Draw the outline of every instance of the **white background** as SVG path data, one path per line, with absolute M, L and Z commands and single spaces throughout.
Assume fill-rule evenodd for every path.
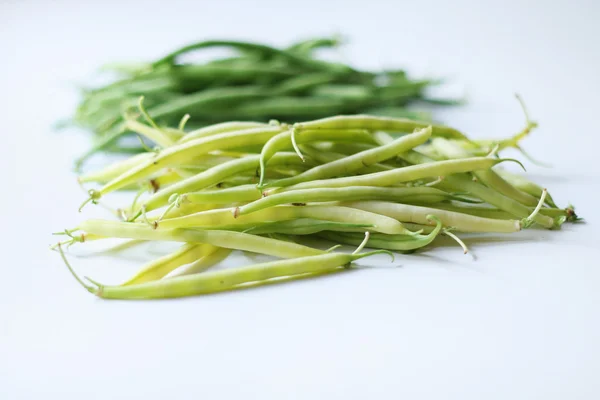
M 2 256 L 0 298 L 0 399 L 221 399 L 257 398 L 266 399 L 596 399 L 600 397 L 599 240 L 598 98 L 600 91 L 600 6 L 595 1 L 506 1 L 487 4 L 481 1 L 188 1 L 0 1 L 0 49 L 1 213 Z M 493 241 L 468 242 L 478 259 L 463 255 L 456 246 L 440 246 L 418 255 L 397 257 L 395 268 L 366 269 L 345 275 L 200 298 L 150 302 L 101 301 L 78 287 L 49 246 L 56 238 L 49 235 L 101 211 L 91 206 L 82 216 L 75 210 L 84 197 L 75 180 L 71 161 L 88 147 L 87 135 L 52 132 L 51 124 L 70 113 L 78 100 L 72 86 L 89 78 L 98 66 L 112 60 L 142 60 L 156 57 L 179 45 L 205 38 L 238 38 L 286 45 L 296 38 L 341 33 L 350 40 L 340 55 L 358 67 L 377 69 L 399 65 L 422 75 L 446 76 L 469 96 L 469 107 L 444 111 L 438 117 L 475 137 L 502 138 L 522 128 L 523 117 L 512 93 L 521 92 L 540 128 L 522 143 L 534 156 L 553 163 L 553 170 L 527 164 L 530 176 L 548 188 L 560 204 L 574 203 L 587 224 L 565 226 L 561 231 L 529 231 Z M 122 279 L 143 262 L 142 256 L 93 258 L 69 255 L 76 269 L 99 279 Z

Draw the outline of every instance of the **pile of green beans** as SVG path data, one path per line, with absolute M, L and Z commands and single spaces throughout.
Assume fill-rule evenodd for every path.
M 71 122 L 96 134 L 92 148 L 77 161 L 79 165 L 95 152 L 139 152 L 145 149 L 135 141 L 131 141 L 132 134 L 141 127 L 135 123 L 136 112 L 133 108 L 142 94 L 149 112 L 160 126 L 174 126 L 185 113 L 191 116 L 190 124 L 197 128 L 222 122 L 253 120 L 266 123 L 271 119 L 281 119 L 291 123 L 339 114 L 367 114 L 418 119 L 430 118 L 425 111 L 411 111 L 406 107 L 416 102 L 428 102 L 443 105 L 459 104 L 454 100 L 434 99 L 426 96 L 426 89 L 440 81 L 429 79 L 411 79 L 403 69 L 375 72 L 362 71 L 345 64 L 319 60 L 319 51 L 330 51 L 340 45 L 339 38 L 316 38 L 295 43 L 285 48 L 277 48 L 259 43 L 224 40 L 202 41 L 179 49 L 153 62 L 133 66 L 113 65 L 105 68 L 117 73 L 117 79 L 108 85 L 82 90 L 82 99 Z M 233 51 L 234 55 L 199 63 L 185 59 L 196 52 L 214 48 L 223 48 Z M 179 139 L 177 130 L 170 130 L 167 135 L 170 139 Z M 158 138 L 152 137 L 150 141 L 162 146 L 165 142 L 157 142 Z
M 559 208 L 548 191 L 523 176 L 500 169 L 500 164 L 520 161 L 501 157 L 497 153 L 508 147 L 515 147 L 534 124 L 528 120 L 525 129 L 509 139 L 496 141 L 475 141 L 454 128 L 407 119 L 365 115 L 339 115 L 313 120 L 293 123 L 252 121 L 219 123 L 196 129 L 185 129 L 185 120 L 175 128 L 162 128 L 148 117 L 147 122 L 133 121 L 130 125 L 138 134 L 153 139 L 158 147 L 80 176 L 80 184 L 96 183 L 96 187 L 88 190 L 89 198 L 83 203 L 98 203 L 113 192 L 129 193 L 130 201 L 113 214 L 119 218 L 86 220 L 74 228 L 61 233 L 70 237 L 56 246 L 75 277 L 88 291 L 102 298 L 145 299 L 199 295 L 345 271 L 354 267 L 354 261 L 383 252 L 409 253 L 430 248 L 441 235 L 458 241 L 466 253 L 468 248 L 458 235 L 488 233 L 513 234 L 530 227 L 557 229 L 564 223 L 579 220 L 572 207 Z M 110 238 L 128 239 L 133 244 L 149 241 L 169 241 L 182 243 L 180 248 L 143 266 L 139 272 L 119 285 L 106 285 L 77 276 L 68 264 L 63 246 Z M 225 260 L 233 250 L 272 256 L 280 260 L 236 268 L 205 271 Z M 353 253 L 337 250 L 340 245 L 359 246 Z M 365 246 L 374 250 L 362 252 Z

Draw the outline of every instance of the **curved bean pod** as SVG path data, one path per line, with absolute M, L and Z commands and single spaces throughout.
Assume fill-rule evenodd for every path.
M 260 176 L 259 187 L 262 186 L 267 162 L 279 151 L 294 146 L 294 138 L 296 144 L 307 143 L 313 141 L 325 141 L 329 140 L 338 141 L 347 141 L 374 142 L 372 137 L 366 130 L 335 130 L 308 130 L 294 136 L 294 132 L 290 130 L 280 133 L 272 137 L 264 146 L 261 152 L 260 159 Z
M 323 251 L 305 246 L 257 236 L 240 232 L 218 230 L 176 229 L 169 230 L 163 229 L 153 229 L 146 224 L 113 221 L 95 220 L 86 220 L 78 228 L 88 233 L 106 237 L 138 239 L 143 240 L 158 240 L 209 244 L 219 247 L 242 250 L 284 258 L 302 257 L 312 255 L 323 254 Z
M 213 266 L 226 259 L 232 251 L 232 249 L 222 248 L 215 248 L 217 249 L 213 252 L 204 256 L 196 261 L 190 264 L 177 269 L 173 271 L 164 277 L 165 279 L 181 276 L 196 274 L 204 271 Z
M 263 284 L 274 278 L 285 277 L 299 277 L 336 270 L 359 259 L 376 254 L 382 253 L 382 251 L 373 251 L 368 253 L 356 254 L 332 253 L 298 258 L 290 260 L 282 260 L 251 265 L 234 269 L 227 269 L 185 276 L 128 286 L 107 286 L 96 283 L 89 285 L 77 278 L 80 283 L 89 291 L 99 297 L 107 299 L 145 299 L 170 298 L 215 293 L 227 290 L 242 288 L 246 283 Z
M 151 159 L 143 161 L 142 163 L 109 182 L 99 189 L 90 191 L 90 200 L 96 200 L 106 194 L 119 189 L 129 184 L 134 183 L 163 168 L 171 165 L 175 163 L 182 164 L 201 154 L 205 154 L 211 151 L 227 149 L 265 143 L 272 137 L 276 135 L 282 131 L 283 127 L 268 127 L 266 128 L 258 128 L 242 131 L 228 132 L 194 140 L 167 148 Z
M 236 208 L 236 215 L 245 215 L 270 207 L 283 204 L 296 203 L 338 201 L 365 200 L 380 200 L 397 201 L 401 202 L 405 199 L 417 199 L 421 196 L 439 196 L 441 200 L 453 199 L 453 196 L 441 190 L 429 187 L 394 188 L 384 187 L 357 186 L 353 187 L 326 188 L 306 189 L 302 189 L 268 195 L 248 204 Z
M 412 251 L 426 246 L 433 242 L 437 236 L 441 233 L 442 225 L 441 221 L 433 216 L 429 216 L 429 219 L 434 221 L 436 224 L 429 234 L 416 236 L 396 235 L 381 235 L 377 236 L 374 234 L 369 238 L 368 247 L 396 251 Z M 348 245 L 357 245 L 362 242 L 362 238 L 353 233 L 333 232 L 324 232 L 317 234 L 328 240 Z
M 542 194 L 543 188 L 520 175 L 512 173 L 508 171 L 499 169 L 495 172 L 515 187 L 520 190 L 534 197 L 539 198 Z M 558 208 L 551 196 L 549 192 L 546 198 L 546 202 L 550 207 L 554 208 Z
M 86 174 L 82 175 L 77 178 L 79 183 L 96 182 L 105 182 L 118 176 L 153 157 L 154 153 L 140 153 L 121 161 L 109 164 L 108 166 L 100 170 L 90 172 Z
M 307 205 L 305 206 L 277 206 L 258 211 L 248 215 L 238 216 L 234 215 L 236 209 L 216 209 L 192 214 L 177 218 L 162 220 L 157 226 L 157 231 L 178 228 L 193 227 L 207 229 L 215 228 L 224 229 L 239 227 L 253 226 L 257 223 L 291 220 L 301 218 L 307 218 L 353 224 L 367 224 L 373 226 L 373 231 L 391 234 L 413 234 L 395 219 L 365 211 L 346 207 L 323 205 Z
M 179 139 L 178 143 L 183 143 L 200 138 L 222 133 L 244 130 L 268 126 L 268 124 L 257 122 L 252 122 L 230 121 L 232 122 L 227 122 L 215 124 L 192 131 Z
M 380 131 L 404 133 L 408 133 L 412 132 L 416 129 L 422 129 L 432 125 L 432 135 L 436 136 L 462 139 L 471 142 L 463 133 L 453 128 L 440 125 L 433 125 L 427 122 L 421 122 L 408 119 L 382 117 L 366 115 L 342 115 L 340 116 L 330 117 L 312 121 L 294 124 L 293 129 L 300 131 L 304 130 L 333 129 L 364 129 L 374 131 Z
M 148 282 L 160 279 L 167 275 L 170 272 L 181 266 L 195 261 L 202 257 L 206 256 L 219 249 L 214 246 L 206 244 L 184 244 L 181 248 L 174 252 L 159 258 L 147 264 L 131 278 L 121 285 L 123 286 Z
M 471 194 L 496 207 L 506 211 L 519 218 L 524 219 L 530 217 L 530 211 L 528 207 L 485 186 L 478 182 L 475 182 L 468 177 L 457 175 L 455 176 L 446 176 L 444 180 L 438 186 L 442 188 L 447 188 L 452 191 L 454 190 L 463 191 Z M 434 160 L 414 150 L 410 150 L 400 155 L 399 157 L 412 164 L 419 165 L 426 165 Z M 537 212 L 532 218 L 533 221 L 547 228 L 553 228 L 561 224 L 560 219 L 556 221 Z M 392 140 L 391 136 L 382 135 L 379 139 L 388 142 Z
M 331 231 L 340 231 L 363 232 L 367 229 L 372 228 L 374 225 L 366 224 L 355 224 L 329 221 L 306 218 L 300 218 L 300 219 L 281 221 L 266 223 L 253 227 L 244 232 L 258 235 L 272 233 L 299 235 L 308 235 L 326 230 Z
M 418 206 L 407 205 L 380 201 L 360 201 L 356 202 L 343 202 L 344 206 L 355 208 L 387 216 L 402 222 L 408 222 L 420 224 L 429 224 L 427 217 L 432 214 L 439 218 L 444 226 L 450 226 L 459 231 L 468 232 L 485 232 L 508 233 L 517 232 L 521 230 L 521 223 L 517 220 L 502 220 L 477 217 L 460 213 Z
M 256 169 L 259 164 L 260 156 L 256 155 L 250 156 L 230 161 L 209 169 L 189 178 L 183 180 L 163 190 L 156 193 L 144 202 L 143 207 L 147 211 L 161 207 L 167 204 L 170 197 L 175 194 L 192 192 L 215 185 L 230 177 L 245 171 Z M 275 155 L 271 162 L 276 165 L 298 165 L 303 163 L 296 154 L 287 152 Z M 305 164 L 312 165 L 311 159 L 307 159 Z M 141 215 L 141 210 L 139 210 L 134 219 Z
M 392 170 L 356 176 L 331 179 L 324 179 L 301 183 L 280 189 L 284 191 L 313 188 L 335 188 L 351 186 L 390 186 L 398 183 L 417 180 L 425 178 L 444 176 L 464 172 L 468 172 L 477 170 L 488 169 L 501 162 L 514 160 L 508 159 L 496 159 L 484 157 L 472 157 L 474 158 L 441 161 L 434 163 L 420 164 Z
M 179 197 L 179 202 L 200 203 L 223 204 L 239 202 L 248 202 L 257 200 L 262 197 L 262 191 L 256 187 L 256 185 L 251 184 L 249 185 L 243 185 L 225 189 L 217 190 L 207 190 L 188 193 L 184 194 Z
M 535 207 L 539 200 L 527 193 L 521 191 L 513 186 L 494 171 L 490 169 L 489 170 L 473 171 L 474 175 L 483 183 L 487 186 L 512 199 L 528 206 Z M 435 149 L 443 156 L 449 158 L 466 158 L 470 157 L 470 153 L 461 147 L 449 141 L 442 138 L 435 138 L 432 142 Z
M 277 181 L 264 185 L 264 187 L 274 186 L 281 187 L 285 187 L 304 182 L 329 178 L 337 176 L 343 176 L 361 169 L 386 160 L 426 142 L 430 138 L 432 130 L 430 126 L 413 133 L 405 136 L 404 136 L 384 145 L 360 152 L 350 156 L 311 169 L 297 176 Z M 375 140 L 377 140 L 378 133 L 374 133 Z

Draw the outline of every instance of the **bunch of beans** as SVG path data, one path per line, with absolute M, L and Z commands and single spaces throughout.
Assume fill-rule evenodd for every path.
M 430 118 L 426 112 L 410 111 L 405 107 L 417 101 L 456 105 L 457 101 L 428 98 L 424 91 L 438 81 L 410 79 L 403 70 L 372 72 L 361 71 L 342 63 L 327 62 L 317 58 L 319 51 L 335 48 L 341 42 L 336 38 L 317 38 L 299 42 L 281 49 L 259 43 L 213 40 L 196 43 L 179 49 L 151 63 L 132 66 L 111 66 L 105 68 L 118 72 L 118 80 L 105 86 L 85 90 L 72 122 L 97 134 L 94 146 L 80 158 L 79 164 L 96 152 L 138 152 L 144 149 L 129 139 L 134 128 L 126 124 L 124 114 L 129 114 L 141 95 L 145 96 L 145 103 L 157 123 L 164 126 L 174 126 L 184 114 L 188 113 L 195 128 L 231 120 L 251 120 L 266 122 L 274 118 L 292 122 L 321 118 L 338 114 L 364 114 L 421 119 Z M 225 48 L 236 52 L 233 57 L 223 57 L 204 62 L 185 60 L 202 49 Z
M 450 236 L 468 251 L 458 236 L 462 233 L 515 233 L 530 227 L 555 229 L 565 222 L 578 220 L 572 207 L 558 208 L 547 190 L 520 175 L 499 168 L 498 164 L 520 161 L 499 157 L 499 153 L 508 148 L 519 146 L 519 142 L 536 125 L 529 121 L 523 130 L 510 138 L 496 141 L 475 141 L 452 127 L 405 119 L 365 115 L 343 115 L 295 123 L 271 122 L 227 122 L 192 130 L 185 128 L 186 117 L 177 128 L 162 128 L 140 107 L 144 120 L 129 120 L 129 127 L 159 146 L 79 177 L 80 184 L 96 183 L 85 203 L 98 203 L 111 192 L 126 191 L 132 195 L 129 204 L 114 212 L 121 218 L 86 220 L 75 228 L 63 232 L 70 238 L 57 246 L 68 264 L 61 247 L 67 244 L 117 238 L 139 241 L 173 241 L 183 243 L 179 249 L 142 267 L 138 273 L 120 285 L 109 286 L 74 276 L 88 291 L 102 298 L 138 299 L 175 297 L 204 294 L 343 271 L 353 267 L 355 260 L 378 253 L 408 253 L 424 249 L 441 236 Z M 225 260 L 234 249 L 272 256 L 281 260 L 234 268 L 205 271 Z M 337 249 L 338 245 L 358 246 L 354 253 Z M 308 246 L 307 240 L 319 245 Z

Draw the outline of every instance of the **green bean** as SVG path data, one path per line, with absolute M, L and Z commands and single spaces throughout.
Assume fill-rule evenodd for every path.
M 499 175 L 505 179 L 518 189 L 535 197 L 540 197 L 543 191 L 543 188 L 520 175 L 512 173 L 508 171 L 500 169 L 496 171 Z M 546 198 L 546 202 L 549 206 L 554 208 L 558 208 L 554 201 L 549 193 Z
M 432 214 L 439 218 L 444 226 L 450 226 L 459 231 L 468 232 L 484 232 L 507 233 L 517 232 L 521 230 L 523 224 L 517 220 L 502 220 L 477 217 L 470 215 L 443 210 L 431 208 L 386 202 L 378 201 L 357 201 L 353 202 L 342 202 L 344 206 L 358 209 L 390 217 L 402 222 L 410 222 L 420 224 L 428 224 L 427 216 Z
M 280 83 L 271 90 L 272 95 L 282 95 L 301 94 L 311 89 L 319 86 L 323 84 L 331 83 L 339 79 L 339 75 L 330 73 L 316 72 L 318 73 L 300 74 L 290 78 Z
M 231 249 L 222 248 L 218 248 L 213 252 L 206 255 L 194 262 L 188 265 L 179 268 L 173 271 L 169 274 L 165 276 L 166 279 L 181 276 L 196 274 L 204 271 L 213 266 L 226 259 L 232 251 Z
M 174 66 L 172 70 L 173 79 L 187 92 L 205 89 L 207 85 L 217 82 L 223 85 L 232 85 L 230 86 L 267 82 L 277 82 L 302 73 L 302 69 L 286 68 L 271 63 L 261 62 L 263 63 L 256 62 L 249 65 L 229 64 L 222 65 L 214 64 L 192 65 L 187 64 Z
M 341 42 L 340 38 L 336 37 L 332 37 L 330 38 L 317 38 L 305 40 L 293 44 L 286 48 L 286 51 L 293 53 L 306 56 L 307 55 L 316 49 L 321 48 L 337 47 Z
M 301 218 L 293 220 L 277 221 L 260 224 L 245 231 L 247 233 L 251 233 L 257 235 L 270 233 L 274 233 L 298 235 L 308 235 L 326 230 L 331 231 L 341 231 L 364 232 L 365 230 L 374 227 L 370 224 L 355 224 L 305 218 Z
M 174 252 L 165 256 L 159 258 L 149 263 L 145 266 L 133 277 L 126 281 L 123 285 L 129 285 L 152 281 L 162 278 L 175 269 L 181 266 L 195 261 L 202 257 L 212 253 L 217 249 L 215 246 L 204 244 L 184 244 L 181 248 Z
M 528 207 L 489 188 L 464 176 L 449 176 L 445 175 L 445 179 L 438 185 L 441 188 L 446 188 L 450 190 L 457 190 L 469 193 L 496 207 L 504 210 L 519 218 L 524 219 L 530 217 L 530 211 Z M 427 165 L 434 161 L 414 150 L 411 150 L 400 155 L 401 158 L 415 165 Z M 561 223 L 538 213 L 531 218 L 536 223 L 547 228 L 552 228 Z M 393 138 L 381 135 L 379 139 L 388 142 Z M 435 164 L 443 163 L 448 161 L 440 161 Z
M 218 209 L 200 212 L 176 218 L 162 220 L 154 224 L 155 230 L 168 230 L 176 228 L 192 227 L 206 229 L 231 229 L 236 227 L 251 227 L 258 223 L 289 220 L 301 218 L 307 218 L 354 224 L 368 224 L 373 226 L 373 231 L 391 234 L 412 234 L 401 223 L 391 218 L 364 211 L 346 207 L 322 205 L 307 205 L 303 206 L 277 206 L 261 210 L 248 215 L 236 216 L 237 208 L 229 209 Z
M 514 215 L 498 208 L 485 207 L 463 206 L 452 204 L 438 204 L 436 208 L 473 215 L 481 217 L 499 219 L 514 219 Z M 573 209 L 569 208 L 565 209 L 553 208 L 543 208 L 539 210 L 540 214 L 547 216 L 553 219 L 557 219 L 563 217 L 570 221 L 578 219 Z M 533 212 L 533 207 L 529 210 Z
M 256 188 L 256 185 L 242 185 L 240 186 L 218 190 L 208 190 L 186 193 L 179 197 L 179 202 L 201 203 L 224 204 L 236 202 L 245 202 L 259 200 L 262 196 L 262 191 Z
M 262 186 L 265 187 L 273 186 L 280 187 L 284 187 L 293 185 L 304 182 L 329 178 L 337 176 L 343 176 L 356 171 L 360 169 L 391 158 L 399 154 L 415 147 L 427 141 L 431 135 L 431 127 L 427 127 L 416 132 L 399 138 L 387 144 L 357 153 L 349 157 L 338 160 L 313 168 L 298 176 L 277 181 Z M 375 133 L 374 135 L 375 139 L 379 133 Z
M 334 152 L 324 152 L 315 147 L 308 145 L 301 145 L 299 147 L 303 155 L 310 157 L 321 164 L 325 164 L 340 160 L 347 156 L 343 154 Z M 370 173 L 391 170 L 396 167 L 382 163 L 376 163 L 365 167 L 360 168 L 355 172 L 358 174 Z M 287 183 L 279 184 L 284 181 L 282 179 L 279 183 L 275 182 L 267 183 L 263 187 L 281 186 L 279 187 L 287 186 Z
M 281 189 L 283 191 L 314 188 L 335 188 L 351 186 L 390 186 L 402 182 L 414 181 L 420 179 L 431 177 L 446 176 L 458 173 L 491 168 L 493 166 L 504 161 L 513 161 L 510 159 L 495 159 L 483 157 L 474 157 L 469 159 L 449 160 L 432 163 L 415 165 L 398 169 L 357 176 L 353 176 L 333 179 L 324 179 L 301 183 Z
M 512 199 L 525 205 L 535 207 L 538 201 L 536 198 L 526 193 L 521 191 L 513 186 L 494 171 L 490 169 L 488 170 L 474 171 L 473 173 L 477 179 L 478 179 L 487 186 Z M 444 156 L 450 158 L 466 158 L 470 156 L 469 153 L 462 148 L 442 138 L 435 138 L 432 142 L 435 148 Z
M 192 192 L 215 185 L 232 176 L 248 170 L 255 170 L 258 166 L 260 157 L 257 155 L 230 161 L 200 173 L 192 177 L 185 179 L 174 185 L 164 190 L 160 191 L 145 201 L 143 207 L 147 212 L 167 204 L 169 198 L 175 194 Z M 303 162 L 293 153 L 279 153 L 273 157 L 272 163 L 276 165 L 295 165 Z M 307 158 L 306 163 L 312 165 L 311 160 Z M 139 210 L 136 217 L 142 214 Z
M 352 187 L 304 189 L 272 194 L 265 193 L 265 197 L 260 198 L 248 204 L 237 207 L 236 215 L 245 215 L 270 207 L 283 204 L 294 203 L 337 201 L 366 200 L 384 200 L 400 202 L 407 198 L 418 198 L 421 196 L 440 196 L 440 201 L 451 199 L 451 195 L 438 189 L 427 187 L 399 188 L 360 186 Z
M 95 182 L 102 182 L 116 177 L 143 162 L 151 158 L 154 154 L 150 153 L 140 153 L 126 159 L 110 164 L 106 167 L 98 171 L 94 171 L 80 176 L 78 178 L 78 183 Z
M 188 229 L 154 229 L 145 224 L 113 221 L 93 220 L 86 220 L 77 227 L 88 234 L 109 237 L 148 240 L 156 240 L 211 244 L 212 246 L 248 251 L 283 258 L 290 258 L 321 254 L 322 251 L 305 246 L 233 231 Z
M 211 116 L 213 107 L 219 106 L 227 108 L 243 101 L 251 101 L 268 96 L 268 94 L 262 86 L 246 86 L 244 87 L 231 87 L 208 89 L 198 92 L 181 96 L 169 102 L 163 103 L 149 109 L 149 113 L 154 119 L 159 120 L 163 118 L 172 116 L 179 117 L 186 113 L 193 113 L 195 117 Z
M 260 175 L 259 188 L 263 185 L 265 170 L 267 162 L 279 151 L 288 148 L 293 147 L 297 144 L 307 143 L 313 141 L 333 140 L 336 141 L 359 141 L 366 142 L 373 141 L 372 136 L 367 131 L 361 130 L 307 130 L 299 134 L 294 135 L 293 130 L 288 130 L 280 133 L 272 137 L 263 147 L 260 158 Z M 300 158 L 304 157 L 299 153 Z
M 483 200 L 496 207 L 506 211 L 519 218 L 526 218 L 530 212 L 530 208 L 503 195 L 494 190 L 487 187 L 466 177 L 460 176 L 450 176 L 443 181 L 438 185 L 441 189 L 445 187 L 452 188 L 460 188 L 464 191 Z M 538 224 L 548 229 L 557 227 L 560 223 L 547 216 L 537 213 L 533 219 Z
M 154 216 L 147 216 L 148 220 L 151 222 L 160 220 L 164 219 L 168 219 L 180 217 L 192 214 L 203 211 L 207 211 L 215 208 L 219 205 L 211 204 L 185 203 L 181 203 L 176 207 L 172 207 L 166 210 L 156 210 L 160 211 L 160 215 Z M 128 222 L 132 222 L 131 220 Z
M 309 118 L 315 115 L 330 115 L 330 113 L 342 112 L 349 106 L 345 100 L 330 98 L 306 97 L 279 96 L 260 99 L 250 102 L 246 102 L 230 109 L 224 109 L 220 114 L 217 110 L 211 114 L 221 119 L 226 119 L 235 116 L 239 118 L 254 119 L 281 118 L 296 120 L 300 118 Z
M 268 125 L 260 122 L 249 122 L 233 121 L 231 122 L 225 122 L 204 127 L 194 131 L 190 132 L 184 136 L 179 140 L 179 143 L 189 142 L 188 141 L 221 133 L 236 131 L 240 131 L 254 128 L 258 128 L 267 126 Z
M 235 269 L 227 269 L 192 275 L 128 286 L 106 286 L 91 281 L 93 285 L 87 284 L 77 277 L 68 263 L 62 252 L 63 258 L 68 267 L 79 282 L 90 292 L 101 298 L 112 299 L 137 299 L 170 298 L 213 293 L 241 288 L 248 284 L 263 284 L 274 278 L 287 277 L 299 277 L 336 270 L 359 259 L 383 252 L 379 250 L 360 254 L 332 253 L 315 256 L 302 257 L 290 260 L 282 260 L 252 265 Z
M 372 88 L 359 84 L 339 84 L 330 83 L 320 85 L 311 90 L 311 94 L 314 96 L 332 98 L 351 101 L 358 101 L 367 102 L 374 96 L 374 92 Z
M 264 143 L 281 131 L 283 127 L 269 127 L 267 128 L 259 128 L 242 131 L 228 132 L 194 140 L 183 144 L 175 145 L 165 149 L 153 158 L 142 163 L 104 185 L 100 190 L 89 190 L 90 201 L 97 200 L 102 196 L 146 177 L 152 173 L 165 167 L 176 163 L 181 164 L 186 162 L 201 154 L 205 154 L 211 151 L 221 149 L 227 149 L 251 145 Z
M 191 51 L 209 47 L 230 47 L 246 51 L 249 51 L 271 57 L 277 56 L 286 60 L 293 64 L 312 70 L 328 70 L 332 68 L 329 64 L 323 62 L 298 55 L 292 52 L 281 50 L 268 46 L 262 44 L 236 41 L 230 41 L 210 40 L 196 43 L 183 47 L 152 63 L 152 68 L 156 68 L 166 64 L 173 64 L 176 58 L 180 55 L 187 53 Z M 339 70 L 349 71 L 353 71 L 350 67 L 345 66 Z
M 422 129 L 432 125 L 432 136 L 455 138 L 470 141 L 464 134 L 452 128 L 446 126 L 438 125 L 406 119 L 391 118 L 363 115 L 345 115 L 343 116 L 336 116 L 308 122 L 294 124 L 293 129 L 299 132 L 303 130 L 334 129 L 363 129 L 379 131 L 407 133 L 412 132 L 416 129 Z
M 184 114 L 190 112 L 196 117 L 202 116 L 199 112 L 205 109 L 211 109 L 217 105 L 224 107 L 230 107 L 232 103 L 266 96 L 263 88 L 257 87 L 244 87 L 242 88 L 220 88 L 212 90 L 207 90 L 179 97 L 172 101 L 160 104 L 149 109 L 149 113 L 155 120 L 159 121 L 166 118 L 179 117 Z M 126 132 L 124 124 L 119 122 L 121 117 L 118 115 L 106 122 L 106 128 L 98 127 L 96 129 L 103 130 L 107 130 L 105 134 L 101 136 L 91 149 L 78 159 L 77 165 L 80 165 L 89 157 L 96 152 L 108 146 L 113 143 Z M 211 116 L 211 111 L 207 111 L 207 115 Z
M 442 230 L 442 222 L 434 216 L 430 214 L 429 219 L 434 221 L 436 225 L 431 232 L 426 235 L 411 236 L 401 235 L 380 235 L 372 234 L 369 240 L 369 247 L 397 251 L 410 251 L 422 248 L 432 243 Z M 334 242 L 350 245 L 356 245 L 361 243 L 362 239 L 352 233 L 335 232 L 331 231 L 319 233 L 318 236 Z
M 398 119 L 406 118 L 415 120 L 428 121 L 432 121 L 432 114 L 424 111 L 415 111 L 407 109 L 403 107 L 395 106 L 383 106 L 381 107 L 377 107 L 366 110 L 365 114 L 369 115 L 386 117 L 391 118 L 400 118 Z
M 174 141 L 168 136 L 160 130 L 141 123 L 135 120 L 130 119 L 126 119 L 125 124 L 125 128 L 131 131 L 142 135 L 146 137 L 151 140 L 159 146 L 164 148 L 173 145 Z

